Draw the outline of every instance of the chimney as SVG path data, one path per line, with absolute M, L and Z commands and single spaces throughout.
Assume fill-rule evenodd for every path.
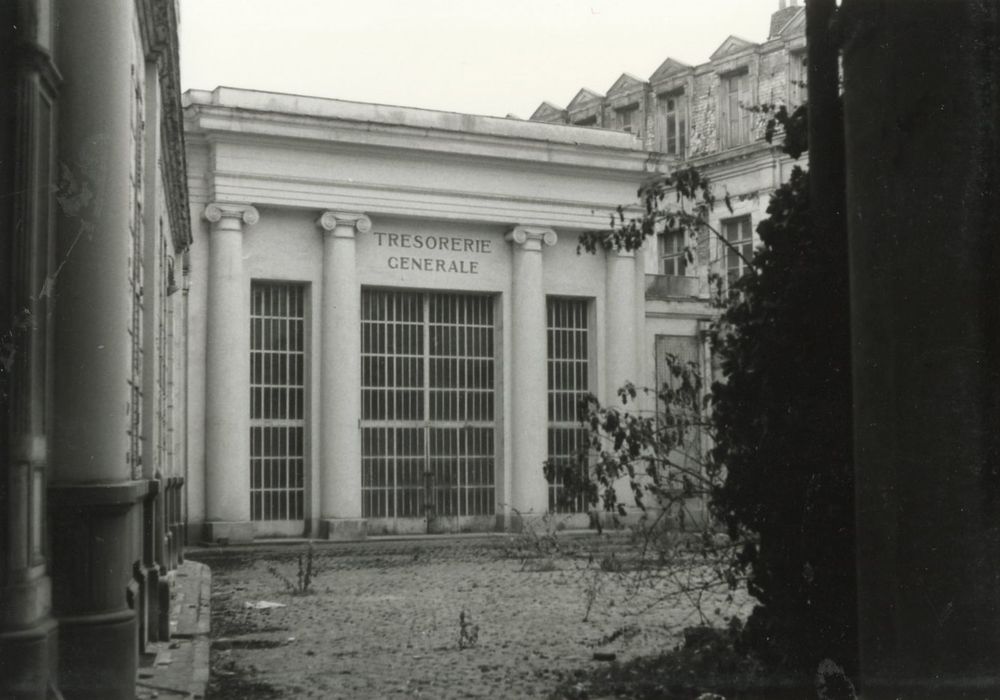
M 783 10 L 786 9 L 786 4 L 787 0 L 779 0 L 779 10 Z

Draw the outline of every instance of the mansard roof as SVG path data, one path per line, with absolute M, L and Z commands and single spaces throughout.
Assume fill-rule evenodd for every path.
M 682 72 L 691 68 L 691 66 L 676 60 L 668 56 L 663 62 L 649 78 L 649 83 L 657 82 L 666 78 L 676 73 Z
M 564 119 L 567 111 L 548 101 L 543 101 L 529 118 L 529 120 L 538 121 L 548 121 L 554 118 Z
M 769 38 L 781 37 L 796 34 L 803 33 L 805 25 L 805 7 L 791 6 L 777 13 L 772 17 L 771 30 Z
M 581 88 L 573 99 L 566 108 L 568 112 L 578 109 L 590 106 L 593 102 L 600 102 L 605 96 L 587 88 Z
M 746 48 L 754 46 L 754 42 L 742 38 L 735 35 L 730 35 L 716 50 L 710 57 L 710 60 L 713 61 L 741 51 Z
M 608 98 L 623 94 L 643 89 L 646 82 L 633 75 L 626 72 L 622 74 L 608 90 L 607 94 Z

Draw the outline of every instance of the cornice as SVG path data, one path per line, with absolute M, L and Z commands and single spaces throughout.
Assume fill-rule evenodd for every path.
M 204 138 L 207 142 L 245 144 L 267 142 L 308 149 L 312 151 L 344 152 L 353 148 L 368 151 L 374 148 L 460 159 L 492 159 L 514 163 L 532 162 L 544 168 L 572 167 L 577 174 L 583 171 L 613 178 L 629 180 L 655 171 L 656 166 L 635 139 L 636 148 L 629 148 L 562 141 L 461 132 L 269 112 L 261 112 L 206 105 L 191 105 L 186 110 L 188 135 L 194 139 Z M 551 125 L 574 131 L 577 127 Z
M 363 211 L 367 213 L 400 217 L 475 222 L 506 223 L 515 221 L 544 226 L 588 228 L 606 227 L 609 214 L 616 209 L 618 202 L 594 203 L 474 192 L 446 191 L 438 187 L 412 187 L 312 178 L 271 178 L 266 175 L 243 172 L 218 172 L 213 175 L 213 196 L 226 201 L 252 201 L 258 206 L 341 211 Z M 625 208 L 626 215 L 638 215 L 640 206 Z
M 183 252 L 192 242 L 187 183 L 187 167 L 184 144 L 184 122 L 179 71 L 179 46 L 177 9 L 175 0 L 135 0 L 144 51 L 147 59 L 157 62 L 161 102 L 161 136 L 165 147 L 162 154 L 165 186 L 167 193 L 167 209 L 176 249 Z

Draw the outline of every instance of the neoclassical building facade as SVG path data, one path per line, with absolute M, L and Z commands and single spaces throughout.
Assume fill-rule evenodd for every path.
M 189 325 L 188 496 L 190 534 L 211 541 L 238 541 L 268 535 L 359 537 L 366 533 L 448 532 L 512 527 L 520 516 L 555 510 L 561 485 L 544 481 L 543 461 L 573 454 L 582 440 L 575 405 L 589 391 L 606 400 L 626 381 L 653 388 L 668 380 L 667 353 L 697 364 L 707 378 L 713 372 L 705 333 L 714 316 L 711 279 L 734 280 L 746 266 L 733 247 L 749 259 L 770 193 L 786 179 L 794 162 L 763 140 L 763 119 L 746 108 L 761 103 L 797 105 L 804 97 L 804 8 L 783 3 L 770 19 L 770 38 L 760 45 L 730 36 L 704 65 L 688 66 L 668 58 L 647 82 L 624 74 L 605 96 L 583 89 L 565 111 L 545 103 L 526 121 L 221 88 L 187 93 L 186 122 L 194 254 Z M 610 211 L 636 201 L 636 187 L 652 176 L 691 163 L 711 177 L 719 202 L 706 230 L 691 242 L 660 236 L 636 254 L 576 254 L 580 231 L 606 228 Z M 655 411 L 655 400 L 645 395 L 636 407 Z M 586 525 L 586 515 L 565 513 L 567 520 Z
M 603 228 L 616 205 L 633 201 L 638 184 L 667 166 L 628 134 L 514 120 L 222 88 L 186 93 L 186 126 L 194 244 L 188 337 L 190 379 L 188 512 L 192 534 L 214 541 L 306 533 L 322 537 L 359 537 L 368 532 L 449 532 L 506 528 L 521 515 L 544 513 L 555 504 L 559 484 L 547 484 L 541 466 L 548 457 L 571 454 L 581 436 L 574 406 L 584 391 L 606 397 L 645 367 L 643 254 L 577 254 L 577 237 L 582 230 Z

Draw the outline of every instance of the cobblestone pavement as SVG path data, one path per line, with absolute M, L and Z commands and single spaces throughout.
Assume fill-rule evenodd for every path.
M 189 555 L 213 568 L 210 698 L 374 698 L 547 697 L 561 673 L 608 661 L 595 660 L 595 655 L 615 654 L 619 661 L 673 647 L 681 630 L 700 621 L 692 601 L 676 597 L 647 611 L 647 607 L 676 584 L 636 585 L 636 575 L 618 563 L 628 559 L 623 540 L 591 537 L 566 539 L 559 552 L 524 560 L 523 555 L 539 552 L 513 538 L 414 540 L 315 545 L 313 594 L 292 595 L 278 574 L 295 583 L 301 546 L 234 548 L 193 552 Z M 704 599 L 700 608 L 718 621 L 739 611 L 725 603 L 724 591 Z M 460 615 L 465 612 L 468 634 L 477 636 L 473 644 L 460 644 Z M 259 601 L 279 603 L 284 607 L 253 609 Z

